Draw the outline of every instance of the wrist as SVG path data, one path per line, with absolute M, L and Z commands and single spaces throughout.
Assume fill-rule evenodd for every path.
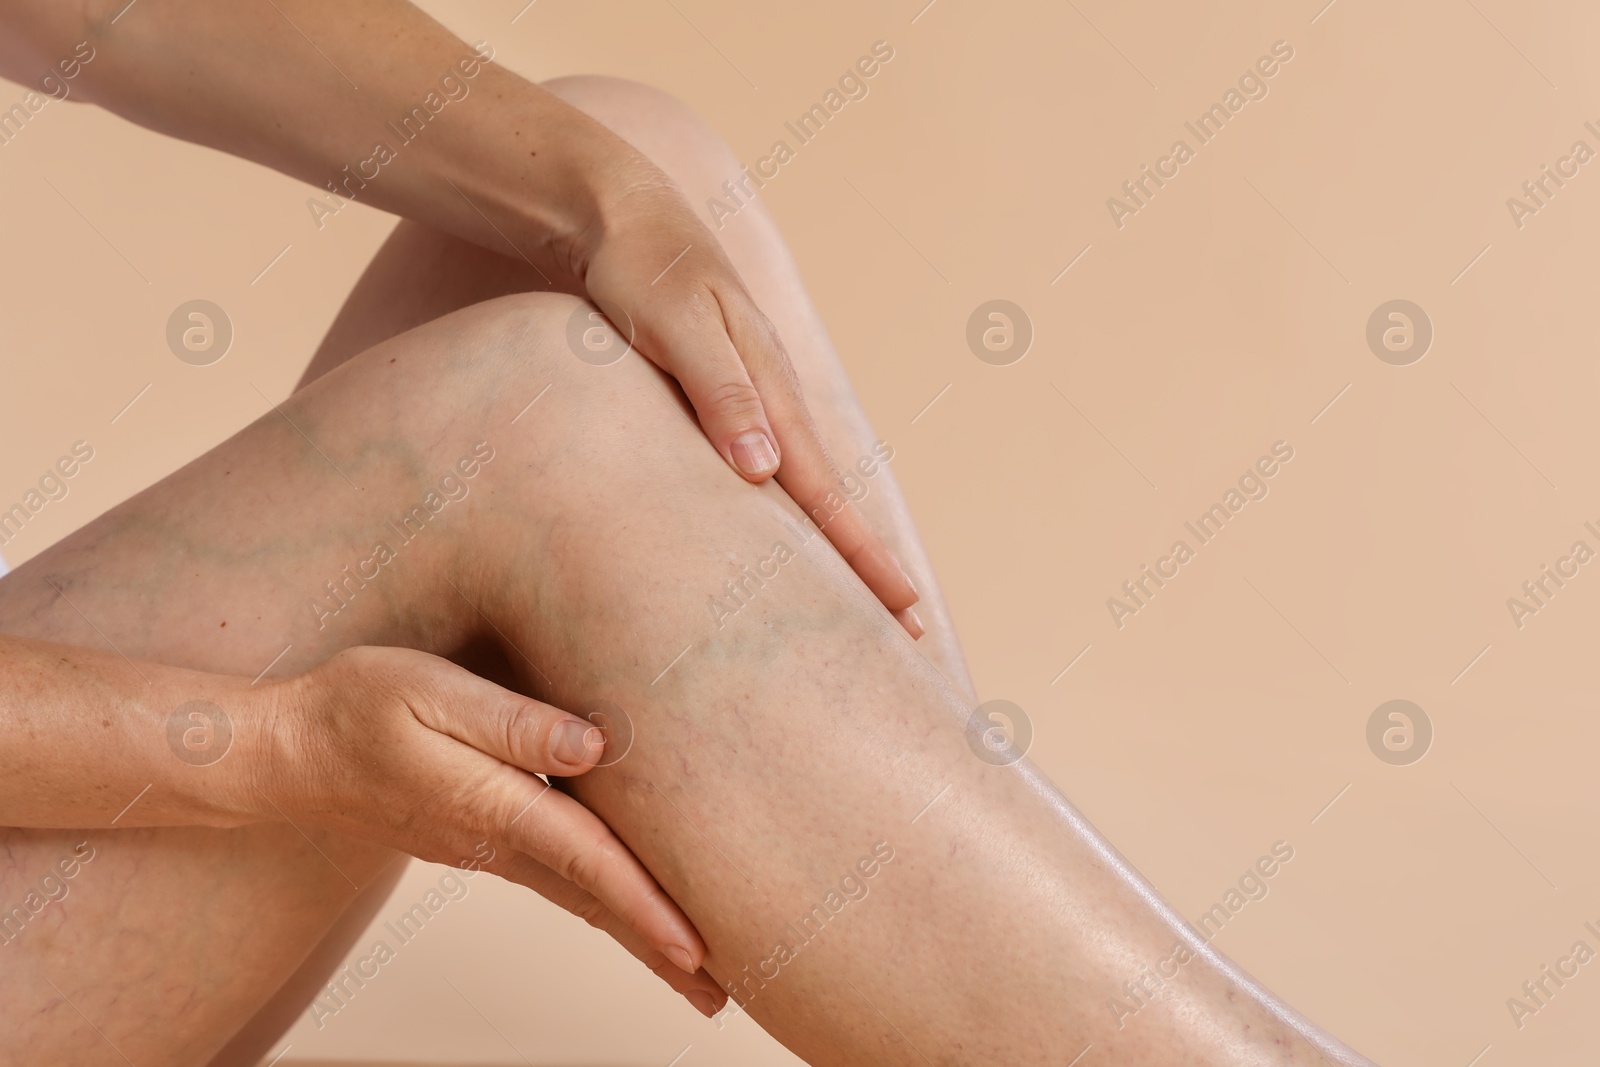
M 303 761 L 297 758 L 304 749 L 305 726 L 313 717 L 322 687 L 320 671 L 313 671 L 248 687 L 239 700 L 246 713 L 236 735 L 238 761 L 228 779 L 228 803 L 241 824 L 256 822 L 282 822 L 290 818 Z
M 173 775 L 190 811 L 201 813 L 205 825 L 223 828 L 283 820 L 282 800 L 292 764 L 297 709 L 307 700 L 306 676 L 252 685 L 232 678 L 228 687 L 210 696 L 178 705 L 168 716 L 167 746 L 178 764 Z
M 499 67 L 485 65 L 472 96 L 483 94 L 486 102 L 476 109 L 472 97 L 462 101 L 460 118 L 431 143 L 425 165 L 433 183 L 445 177 L 458 191 L 444 190 L 456 212 L 456 233 L 499 253 L 531 260 L 559 289 L 580 280 L 590 252 L 596 245 L 612 206 L 645 161 L 639 153 L 595 119 L 546 90 Z
M 104 776 L 116 793 L 133 799 L 112 821 L 118 827 L 163 826 L 196 826 L 225 829 L 279 818 L 262 796 L 280 742 L 283 695 L 275 686 L 252 687 L 244 679 L 146 663 L 140 671 L 148 677 L 140 692 L 125 694 L 124 713 L 115 723 L 123 736 L 108 735 L 104 751 L 83 753 L 86 759 L 111 761 L 120 773 Z M 95 693 L 97 704 L 115 703 L 115 695 Z

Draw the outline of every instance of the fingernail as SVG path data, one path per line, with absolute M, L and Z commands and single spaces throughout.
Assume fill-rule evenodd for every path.
M 898 557 L 892 557 L 899 572 L 902 578 L 912 593 L 915 598 L 920 599 L 920 595 L 906 570 Z
M 552 730 L 550 745 L 551 756 L 566 764 L 581 764 L 588 762 L 591 751 L 604 746 L 604 731 L 585 722 L 573 720 L 562 723 Z
M 669 960 L 686 973 L 693 974 L 697 972 L 697 968 L 693 965 L 692 958 L 686 949 L 677 945 L 668 945 L 662 950 Z
M 684 994 L 691 1004 L 707 1018 L 713 1018 L 717 1011 L 713 998 L 706 992 L 699 990 L 692 990 Z
M 778 456 L 766 434 L 761 432 L 751 432 L 740 436 L 733 441 L 730 449 L 735 466 L 746 476 L 757 476 L 769 474 L 778 468 Z
M 921 638 L 926 632 L 918 616 L 912 608 L 906 608 L 896 613 L 896 616 L 910 635 L 914 641 Z

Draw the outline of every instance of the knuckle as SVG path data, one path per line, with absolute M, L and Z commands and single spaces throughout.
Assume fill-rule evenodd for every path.
M 705 394 L 705 400 L 721 417 L 742 421 L 754 420 L 763 410 L 760 397 L 753 385 L 745 379 L 723 379 L 710 387 Z
M 505 751 L 512 762 L 521 767 L 528 767 L 536 763 L 544 764 L 545 738 L 548 732 L 548 726 L 539 710 L 534 705 L 518 702 L 503 719 Z
M 570 910 L 590 926 L 600 930 L 609 930 L 611 914 L 597 898 L 590 896 L 584 898 L 572 905 Z
M 693 284 L 688 287 L 686 292 L 675 295 L 676 313 L 699 329 L 726 331 L 726 325 L 721 305 L 714 293 L 702 284 Z
M 558 859 L 557 873 L 570 882 L 582 888 L 589 889 L 596 885 L 601 864 L 598 847 L 591 841 L 570 842 Z
M 411 788 L 394 807 L 394 826 L 405 838 L 419 843 L 471 838 L 483 839 L 497 823 L 492 814 L 497 807 L 488 796 L 488 788 L 482 780 L 440 781 Z M 424 859 L 436 859 L 441 857 L 429 855 Z

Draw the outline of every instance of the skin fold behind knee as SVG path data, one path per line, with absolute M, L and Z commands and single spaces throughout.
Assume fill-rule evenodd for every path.
M 1072 1006 L 1120 977 L 1123 964 L 1167 949 L 1173 932 L 1034 782 L 973 758 L 961 726 L 965 708 L 820 537 L 801 542 L 798 514 L 779 490 L 739 482 L 661 387 L 659 376 L 632 357 L 604 369 L 576 360 L 563 339 L 570 298 L 518 296 L 453 315 L 362 355 L 283 406 L 294 428 L 266 420 L 85 533 L 76 548 L 103 547 L 92 562 L 69 546 L 34 570 L 71 576 L 96 615 L 133 619 L 114 633 L 240 673 L 294 642 L 282 668 L 291 674 L 340 644 L 389 635 L 439 649 L 493 628 L 532 688 L 574 711 L 599 700 L 626 711 L 634 736 L 625 756 L 575 787 L 630 845 L 708 937 L 712 974 L 730 983 L 749 966 L 766 970 L 783 931 L 836 889 L 883 845 L 894 852 L 867 885 L 750 1003 L 751 1013 L 817 1062 L 914 1062 L 884 1019 L 927 1050 L 965 1047 L 974 1061 L 1051 1062 L 1095 1022 Z M 304 602 L 413 501 L 431 513 L 390 571 L 357 590 L 323 632 Z M 1197 968 L 1194 998 L 1151 1013 L 1138 1041 L 1184 1030 L 1182 1006 L 1203 1019 L 1229 987 Z M 481 440 L 496 449 L 465 496 L 445 489 L 440 475 Z M 165 513 L 178 503 L 224 545 L 194 569 L 183 553 L 205 547 Z M 746 567 L 761 578 L 725 616 L 709 606 Z M 146 567 L 117 573 L 121 539 L 144 547 L 123 559 Z M 229 498 L 205 490 L 231 476 L 247 487 Z M 1274 1019 L 1249 1016 L 1257 1034 L 1273 1034 Z M 1004 1033 L 989 1023 L 1028 1008 Z M 976 981 L 947 981 L 952 961 Z M 226 639 L 211 607 L 227 607 Z
M 922 657 L 780 490 L 735 482 L 647 375 L 629 372 L 574 384 L 547 422 L 528 432 L 553 436 L 532 451 L 564 455 L 524 488 L 542 500 L 538 523 L 518 523 L 514 509 L 485 516 L 487 539 L 516 557 L 550 562 L 503 582 L 487 608 L 500 632 L 539 668 L 528 680 L 559 705 L 625 723 L 626 748 L 617 762 L 571 784 L 573 791 L 611 824 L 694 920 L 712 949 L 707 968 L 783 1041 L 817 1063 L 920 1062 L 909 1050 L 884 1052 L 895 1026 L 923 1050 L 965 1048 L 972 1062 L 1053 1063 L 1080 1034 L 1142 1052 L 1183 1048 L 1202 1062 L 1296 1062 L 1259 1049 L 1291 1049 L 1299 1038 L 1200 948 L 1185 981 L 1124 1036 L 1104 1005 L 1123 980 L 1185 936 L 1047 785 L 1018 769 L 985 763 L 967 743 L 965 701 Z M 1002 1015 L 1017 1021 L 1001 1032 L 989 1024 Z M 584 447 L 559 448 L 577 432 Z
M 284 405 L 207 455 L 36 557 L 0 584 L 0 626 L 9 632 L 227 674 L 294 673 L 346 646 L 409 638 L 449 647 L 465 629 L 451 622 L 473 612 L 444 603 L 424 580 L 451 542 L 437 526 L 419 536 L 402 562 L 411 569 L 369 585 L 324 629 L 305 605 L 370 549 L 369 530 L 403 515 L 451 470 L 472 427 L 448 433 L 461 397 L 426 379 L 419 364 L 435 357 L 461 381 L 491 329 L 446 333 L 378 355 L 304 406 Z M 189 829 L 7 832 L 0 887 L 22 886 L 84 839 L 96 849 L 95 861 L 73 885 L 70 922 L 42 925 L 6 948 L 11 962 L 0 974 L 6 1028 L 20 1046 L 87 1063 L 98 1036 L 76 1054 L 73 1045 L 84 1029 L 42 978 L 53 980 L 136 1058 L 183 1062 L 224 1042 L 296 967 L 340 914 L 356 883 L 364 885 L 393 858 L 389 850 L 313 831 L 316 848 L 289 826 L 254 826 L 226 832 Z M 172 998 L 203 989 L 205 1009 L 191 1014 L 181 1034 L 148 1026 L 171 1011 Z M 436 623 L 419 633 L 413 619 L 427 613 Z M 131 795 L 105 812 L 110 822 Z
M 797 268 L 778 229 L 758 201 L 735 224 L 716 234 L 740 275 L 781 334 L 821 434 L 846 480 L 844 489 L 902 561 L 923 596 L 919 610 L 929 634 L 918 646 L 971 699 L 972 683 L 934 575 L 884 454 L 892 458 L 895 441 L 881 441 L 872 431 L 802 283 Z M 546 288 L 544 281 L 522 261 L 497 254 L 418 223 L 402 221 L 359 283 L 306 375 L 309 381 L 354 351 L 461 306 L 512 292 Z M 645 153 L 697 202 L 717 193 L 726 177 L 738 177 L 738 164 L 719 134 L 687 107 L 659 91 L 638 83 L 610 77 L 581 76 L 555 79 L 545 87 L 596 118 Z M 865 462 L 875 473 L 864 481 L 859 470 Z
M 1048 1061 L 1079 1033 L 1104 1029 L 1099 995 L 1182 936 L 1082 823 L 1064 815 L 1060 797 L 1037 779 L 975 759 L 964 732 L 966 703 L 923 659 L 823 539 L 810 532 L 780 489 L 738 483 L 642 362 L 625 360 L 605 372 L 556 361 L 548 399 L 559 399 L 510 455 L 525 477 L 491 492 L 518 494 L 484 513 L 475 537 L 500 553 L 476 556 L 485 610 L 532 669 L 528 682 L 565 707 L 620 710 L 632 725 L 630 746 L 615 766 L 592 773 L 574 787 L 619 832 L 708 936 L 712 973 L 730 985 L 750 967 L 771 971 L 774 948 L 812 904 L 881 845 L 896 853 L 898 882 L 877 881 L 877 909 L 824 944 L 751 1001 L 751 1011 L 792 1045 L 838 1063 L 882 1045 L 884 1010 L 938 1047 L 980 1047 L 990 1019 L 1022 1002 L 1039 1010 L 988 1050 L 1008 1062 Z M 1149 1025 L 1130 1036 L 1109 1029 L 1103 1040 L 1140 1050 L 1185 1048 L 1203 1062 L 1289 1062 L 1310 1047 L 1212 960 L 1200 961 L 1187 985 L 1143 1018 Z M 949 960 L 983 968 L 983 982 L 955 987 L 934 977 Z M 840 977 L 880 991 L 878 1004 L 845 992 Z M 505 559 L 540 560 L 506 579 Z M 996 907 L 973 916 L 971 900 L 995 900 Z M 995 945 L 1017 946 L 997 965 Z M 537 500 L 537 521 L 524 517 L 529 498 Z

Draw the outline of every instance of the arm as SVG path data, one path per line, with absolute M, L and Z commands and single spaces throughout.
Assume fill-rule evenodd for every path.
M 719 1007 L 724 999 L 698 967 L 706 949 L 693 927 L 634 857 L 594 815 L 535 775 L 581 776 L 601 761 L 605 736 L 587 721 L 512 693 L 432 655 L 395 648 L 351 648 L 302 676 L 257 685 L 240 678 L 123 659 L 119 655 L 0 634 L 0 826 L 36 828 L 232 827 L 284 821 L 302 831 L 327 830 L 377 842 L 432 861 L 486 869 L 529 886 L 607 930 L 682 993 L 701 992 L 695 1006 Z
M 49 77 L 59 96 L 91 101 L 152 129 L 253 160 L 308 182 L 324 194 L 307 202 L 319 226 L 349 198 L 406 216 L 531 264 L 552 288 L 588 296 L 684 388 L 709 439 L 726 461 L 752 482 L 777 477 L 808 513 L 827 515 L 826 534 L 868 585 L 915 636 L 922 630 L 911 608 L 918 598 L 895 557 L 853 506 L 835 507 L 841 481 L 801 395 L 782 340 L 750 295 L 713 235 L 668 176 L 593 118 L 489 60 L 492 47 L 471 48 L 405 0 L 277 0 L 220 4 L 204 0 L 84 0 L 77 5 L 4 0 L 0 4 L 0 74 L 30 84 Z M 79 42 L 86 42 L 93 58 L 81 61 Z

